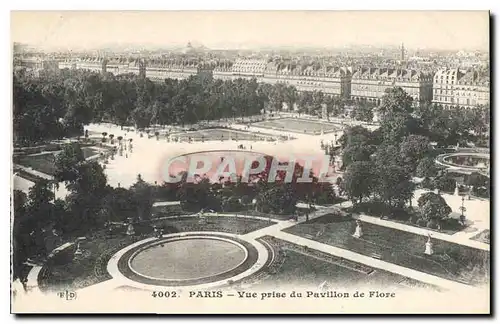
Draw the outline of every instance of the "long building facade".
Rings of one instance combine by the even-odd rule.
[[[360,68],[353,73],[351,84],[351,98],[355,101],[367,101],[378,105],[387,88],[400,87],[404,89],[406,93],[412,97],[415,104],[421,104],[425,102],[431,102],[432,96],[433,79],[431,74],[426,73],[410,69],[369,68]]]
[[[360,67],[355,69],[351,67],[333,66],[327,64],[287,62],[262,59],[238,59],[234,61],[216,61],[205,63],[195,60],[169,59],[152,59],[148,60],[121,58],[112,59],[106,58],[86,58],[59,62],[59,68],[82,69],[103,73],[108,72],[117,75],[131,73],[145,77],[155,82],[162,82],[166,79],[185,79],[202,73],[209,74],[219,80],[234,80],[240,78],[254,78],[260,83],[293,85],[298,91],[321,91],[326,95],[347,99],[357,102],[368,102],[378,106],[387,88],[401,87],[413,98],[415,105],[432,102],[447,107],[458,106],[471,107],[490,104],[490,80],[488,75],[475,71],[462,71],[458,69],[443,69],[434,74],[413,69]]]
[[[315,65],[279,64],[269,64],[264,73],[263,82],[274,84],[279,83],[285,84],[289,86],[293,86],[299,91],[321,91],[327,95],[349,98],[351,82],[351,73],[350,69],[343,67],[339,67]]]
[[[452,69],[444,69],[439,71],[434,75],[433,84],[433,103],[441,105],[446,108],[457,106],[469,108],[481,105],[488,105],[490,101],[490,78],[488,73],[475,70],[464,71],[457,68]]]

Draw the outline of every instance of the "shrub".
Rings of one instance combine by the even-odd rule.
[[[224,202],[224,211],[230,212],[234,212],[241,211],[243,206],[242,205],[237,198],[231,198]]]
[[[444,175],[436,179],[436,187],[440,190],[448,192],[453,192],[455,189],[456,185],[456,181],[454,177],[452,175],[445,173]]]
[[[421,183],[421,187],[426,189],[433,190],[435,189],[435,186],[433,182],[430,178],[426,177],[425,177]]]
[[[243,195],[241,198],[241,203],[245,205],[248,204],[250,204],[252,201],[251,197],[247,195]]]
[[[438,228],[438,224],[436,220],[434,219],[432,219],[427,222],[426,227],[433,229],[437,229]]]
[[[427,223],[424,219],[420,218],[416,221],[416,224],[419,226],[425,227],[427,224]]]

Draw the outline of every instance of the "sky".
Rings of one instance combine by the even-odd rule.
[[[485,11],[220,11],[145,11],[139,12],[127,11],[61,11],[13,11],[11,15],[11,41],[50,48],[54,47],[71,49],[94,48],[110,44],[129,44],[163,46],[175,46],[184,45],[190,42],[202,44],[210,48],[253,48],[261,46],[287,46],[340,47],[352,45],[397,46],[404,42],[406,48],[454,50],[489,50],[489,13]]]

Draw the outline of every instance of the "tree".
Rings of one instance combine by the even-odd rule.
[[[368,161],[356,161],[348,166],[344,175],[344,179],[341,183],[343,191],[346,193],[349,198],[354,203],[361,203],[364,197],[370,196],[373,190],[375,178],[373,171],[373,164]]]
[[[131,191],[133,200],[136,207],[137,217],[141,220],[145,220],[151,218],[151,213],[153,202],[153,187],[143,180],[139,175],[135,184],[131,186],[130,191]]]
[[[452,210],[443,198],[439,195],[432,192],[428,192],[420,196],[418,200],[418,206],[423,219],[427,221],[434,220],[441,221],[448,217]]]
[[[66,186],[70,192],[67,198],[68,208],[72,216],[72,221],[68,226],[67,230],[73,232],[79,232],[83,234],[92,229],[97,228],[103,225],[106,220],[99,218],[102,214],[103,204],[104,199],[109,191],[106,176],[102,167],[97,161],[88,161],[77,166],[75,179],[67,183]]]
[[[187,210],[194,211],[198,211],[206,208],[218,211],[220,208],[221,203],[213,189],[217,188],[211,185],[208,178],[199,178],[197,182],[188,181],[187,177],[187,173],[184,173],[177,190],[177,197],[181,202],[182,206]]]
[[[373,152],[374,147],[370,145],[362,144],[358,145],[354,145],[346,147],[343,151],[342,156],[342,164],[343,168],[347,168],[351,164],[355,162],[365,161],[369,161],[371,156]]]
[[[416,170],[416,174],[418,177],[425,178],[434,177],[437,175],[438,169],[435,162],[433,158],[429,157],[425,157],[421,159],[418,162]]]
[[[351,114],[351,118],[354,118],[355,120],[367,122],[372,122],[374,117],[373,110],[373,106],[367,103],[362,103],[355,108],[357,109],[352,110]]]
[[[360,126],[354,126],[346,129],[343,134],[338,141],[343,149],[349,146],[355,145],[366,144],[373,144],[371,141],[372,134],[367,128]]]
[[[343,150],[342,155],[343,168],[348,167],[352,162],[361,161],[369,161],[371,156],[375,150],[375,146],[372,143],[371,135],[370,131],[363,127],[359,126],[355,126],[347,129],[341,137],[339,141]]]
[[[123,188],[112,188],[106,196],[103,203],[103,211],[104,211],[108,221],[118,221],[123,222],[130,218],[135,218],[137,215],[137,207],[133,191]]]
[[[441,191],[452,192],[455,190],[456,186],[456,180],[453,176],[448,173],[445,173],[440,176],[438,176],[435,180],[435,187]]]
[[[266,189],[259,192],[257,196],[257,205],[258,210],[265,213],[286,214],[294,214],[296,209],[298,198],[294,191],[293,186],[289,183],[283,183],[275,182]]]
[[[410,171],[413,172],[415,171],[420,160],[422,159],[429,153],[430,147],[429,138],[419,135],[409,135],[403,139],[400,145],[400,150],[402,158],[402,162],[408,165]]]
[[[377,166],[376,172],[375,191],[381,200],[392,207],[401,207],[412,198],[415,185],[411,181],[410,176],[406,169],[398,165],[392,164],[393,165]]]
[[[393,87],[385,90],[385,94],[383,95],[381,104],[378,110],[381,120],[383,121],[387,118],[395,114],[410,115],[413,111],[413,98],[406,93],[401,87]]]
[[[425,177],[422,181],[421,183],[421,187],[424,188],[431,190],[434,190],[435,188],[435,182],[430,179],[429,177]]]
[[[420,126],[416,119],[412,116],[413,110],[412,102],[413,100],[402,88],[398,87],[386,89],[384,96],[382,98],[382,102],[378,110],[380,117],[380,129],[383,135],[384,140],[393,144],[401,143],[402,138],[411,134],[415,134],[419,132]]]
[[[23,271],[23,264],[29,256],[29,252],[31,240],[29,234],[33,231],[31,227],[26,226],[25,221],[26,215],[27,195],[23,192],[18,190],[14,190],[12,199],[13,207],[12,238],[12,252],[13,250],[12,260],[13,280],[20,279],[22,283],[26,279]]]
[[[84,161],[85,161],[83,151],[78,143],[74,142],[75,143],[66,144],[62,147],[62,151],[56,155],[55,164],[55,171],[54,178],[59,182],[71,181],[75,179],[78,166]]]
[[[490,182],[488,177],[476,172],[474,172],[467,176],[466,175],[465,184],[472,187],[488,187]]]
[[[373,158],[376,170],[389,166],[398,166],[408,171],[408,166],[404,162],[400,153],[399,146],[385,143],[378,146],[374,154]]]

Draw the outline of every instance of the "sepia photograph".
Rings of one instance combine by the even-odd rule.
[[[490,11],[11,11],[10,16],[11,155],[10,182],[11,310],[13,314],[119,313],[186,314],[490,314],[490,148],[491,114]]]

